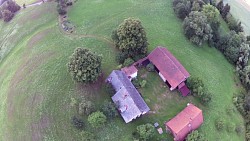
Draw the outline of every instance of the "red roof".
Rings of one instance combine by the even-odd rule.
[[[136,67],[132,65],[131,66],[122,68],[121,70],[128,76],[130,76],[137,72],[138,71]]]
[[[202,110],[201,110],[192,104],[188,104],[188,106],[171,120],[165,123],[167,129],[171,131],[175,139],[175,141],[183,141],[188,134],[189,133],[194,130],[195,130],[200,127],[203,122],[203,117]]]
[[[178,87],[179,90],[182,94],[182,96],[187,96],[190,92],[190,91],[187,86],[186,86],[184,82],[182,82]]]
[[[175,57],[164,47],[157,47],[148,55],[148,59],[153,63],[164,77],[168,82],[171,86],[172,89],[174,89],[181,83],[187,79],[190,75],[187,71]]]

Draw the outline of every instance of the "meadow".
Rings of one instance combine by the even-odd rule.
[[[206,45],[202,47],[196,47],[187,40],[183,34],[182,26],[182,22],[177,18],[172,9],[172,2],[164,0],[146,0],[126,0],[120,1],[112,0],[108,1],[100,0],[80,0],[69,10],[69,20],[77,27],[74,36],[63,34],[59,27],[56,10],[56,4],[52,2],[36,7],[28,8],[19,12],[17,16],[8,24],[0,23],[1,31],[0,42],[6,44],[6,47],[0,51],[1,55],[0,70],[0,139],[13,141],[20,140],[53,140],[58,141],[65,140],[81,140],[82,136],[80,131],[74,128],[71,123],[71,117],[75,115],[76,109],[70,106],[71,98],[75,98],[81,96],[85,96],[100,106],[104,100],[110,100],[109,96],[104,89],[104,80],[112,70],[117,68],[118,64],[115,61],[115,55],[117,51],[113,46],[96,37],[100,37],[110,40],[112,30],[118,26],[125,18],[132,17],[139,18],[146,30],[148,38],[150,52],[158,45],[167,47],[185,67],[190,73],[192,77],[200,77],[213,95],[213,102],[208,106],[204,106],[191,96],[185,97],[181,97],[177,91],[170,92],[162,82],[159,76],[155,73],[149,73],[142,69],[138,74],[145,75],[147,82],[146,87],[140,90],[143,97],[153,112],[135,120],[129,124],[125,124],[121,117],[117,117],[114,121],[109,121],[104,127],[95,130],[88,127],[84,130],[89,130],[95,133],[97,140],[103,141],[112,140],[119,140],[128,141],[132,140],[132,133],[138,124],[159,122],[161,127],[163,127],[164,122],[172,118],[184,108],[188,102],[192,102],[203,110],[204,118],[205,122],[200,129],[209,141],[239,141],[244,140],[244,133],[239,135],[235,132],[230,133],[225,130],[220,132],[216,130],[214,123],[217,118],[221,117],[228,123],[244,126],[244,122],[237,110],[230,114],[227,113],[227,107],[233,107],[232,99],[234,94],[238,94],[241,89],[238,79],[235,75],[234,68],[223,56],[219,51]],[[73,82],[67,70],[66,63],[68,62],[68,58],[76,47],[84,47],[103,55],[103,62],[102,66],[103,74],[97,83],[89,85],[77,84]],[[171,135],[164,133],[165,134],[155,136],[154,140],[172,140]]]

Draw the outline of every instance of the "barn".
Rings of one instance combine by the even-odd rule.
[[[156,70],[163,81],[169,86],[171,91],[177,88],[179,89],[183,96],[189,95],[190,91],[185,84],[186,81],[189,76],[190,78],[190,74],[188,72],[181,64],[167,49],[168,48],[158,46],[158,47],[153,50],[147,57],[148,60],[155,66]]]
[[[202,125],[203,121],[203,117],[202,110],[192,104],[188,103],[186,108],[173,118],[169,121],[165,123],[166,128],[167,132],[171,132],[174,137],[174,141],[183,141],[190,132],[197,129]]]

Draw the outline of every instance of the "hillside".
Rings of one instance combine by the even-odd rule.
[[[139,18],[146,30],[149,42],[149,50],[152,51],[155,47],[159,45],[167,47],[184,66],[190,72],[191,76],[198,76],[204,81],[213,95],[213,101],[209,107],[205,107],[191,96],[187,97],[182,97],[176,92],[170,92],[165,86],[156,73],[149,73],[147,77],[148,84],[145,88],[140,90],[144,98],[151,109],[157,113],[149,114],[126,125],[119,116],[114,121],[109,121],[105,127],[98,129],[86,128],[97,135],[97,140],[121,140],[128,141],[132,140],[132,133],[139,124],[150,122],[159,122],[161,127],[163,127],[163,123],[171,118],[181,111],[189,101],[196,104],[203,110],[205,122],[200,129],[209,141],[221,140],[222,141],[240,141],[244,140],[244,134],[237,135],[235,132],[230,133],[226,131],[218,132],[215,128],[214,121],[221,116],[225,120],[227,124],[231,122],[236,125],[243,125],[244,121],[236,109],[230,116],[227,112],[227,107],[234,107],[232,101],[233,95],[240,91],[237,78],[234,72],[234,68],[224,57],[219,51],[206,45],[200,48],[189,42],[183,34],[182,27],[182,22],[177,18],[172,9],[172,2],[165,0],[149,0],[145,1],[141,0],[134,1],[128,0],[119,1],[115,0],[106,1],[102,0],[79,0],[69,11],[69,19],[76,27],[74,34],[64,34],[60,28],[56,8],[56,4],[53,2],[43,4],[40,6],[28,8],[20,11],[12,21],[8,24],[1,22],[0,25],[1,56],[0,69],[0,140],[7,140],[11,141],[22,140],[81,140],[82,136],[81,132],[73,127],[71,123],[71,117],[75,115],[76,109],[70,106],[71,98],[75,98],[81,96],[85,96],[94,101],[97,106],[101,106],[104,100],[110,100],[109,95],[105,91],[104,80],[118,65],[115,60],[115,56],[117,52],[113,45],[110,37],[112,30],[118,26],[125,18],[132,17]],[[104,60],[102,66],[103,74],[97,83],[90,85],[75,84],[67,71],[66,63],[68,62],[68,58],[76,47],[84,47],[103,55]],[[156,136],[154,140],[172,139],[171,135],[165,134]]]

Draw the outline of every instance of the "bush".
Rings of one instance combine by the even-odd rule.
[[[215,122],[216,129],[219,131],[220,131],[224,130],[225,126],[224,120],[220,118],[218,118]]]
[[[123,67],[126,67],[132,65],[134,62],[134,60],[130,58],[129,58],[125,59],[125,60],[123,64]]]
[[[237,125],[235,129],[235,130],[237,134],[242,134],[244,129],[242,125]]]
[[[140,88],[140,81],[137,77],[136,79],[132,79],[132,81],[133,85],[137,88]]]
[[[87,100],[84,98],[83,97],[79,104],[79,108],[78,113],[81,115],[87,115],[87,116],[91,114],[91,113],[95,111],[95,107],[93,103],[92,102]]]
[[[73,117],[72,118],[72,123],[74,126],[75,127],[78,129],[83,129],[84,127],[84,123],[82,119],[78,118],[75,116]]]
[[[183,20],[184,19],[186,18],[191,11],[191,2],[189,1],[185,1],[187,0],[183,1],[179,1],[176,5],[175,2],[177,1],[175,0],[173,5],[174,11],[179,18]]]
[[[117,56],[116,55],[116,60],[119,64],[123,64],[124,62],[128,57],[128,55],[127,54],[123,52],[119,52]]]
[[[191,134],[190,132],[186,138],[186,141],[206,141],[203,134],[202,134],[197,130],[192,131]]]
[[[3,19],[5,22],[9,22],[14,16],[14,15],[11,11],[7,10],[3,10],[2,15],[3,15]]]
[[[112,119],[116,117],[117,115],[118,117],[118,112],[117,112],[115,104],[113,102],[109,102],[106,100],[103,104],[101,108],[101,110],[108,119]]]
[[[112,85],[113,84],[107,83],[106,82],[105,88],[106,92],[111,96],[113,96],[116,92]]]
[[[102,112],[98,111],[96,112],[95,112],[89,115],[88,117],[88,121],[91,125],[92,127],[97,128],[103,126],[107,119],[106,117]]]
[[[196,97],[200,99],[200,100],[203,104],[207,104],[211,102],[212,98],[212,94],[209,92],[208,91],[203,82],[200,78],[196,77],[192,78],[189,79],[187,84],[191,91],[191,94]]]
[[[139,134],[140,139],[144,140],[148,140],[154,136],[155,130],[154,126],[152,124],[146,123],[148,124],[145,124],[137,126],[136,130],[137,128],[137,131],[138,135]]]
[[[65,15],[67,12],[62,6],[58,5],[57,7],[57,11],[59,15]]]
[[[152,72],[156,71],[155,70],[155,66],[151,63],[149,63],[146,67],[147,71]]]

